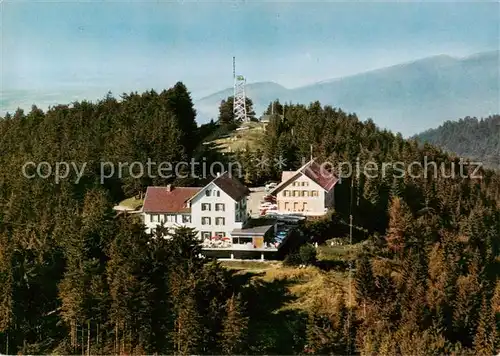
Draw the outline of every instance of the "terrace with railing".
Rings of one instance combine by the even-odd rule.
[[[231,237],[213,237],[209,239],[205,239],[202,243],[202,248],[206,250],[229,250],[252,251],[277,251],[281,246],[290,232],[290,228],[286,226],[279,226],[274,220],[273,224],[261,225],[239,229],[236,229],[231,232]]]

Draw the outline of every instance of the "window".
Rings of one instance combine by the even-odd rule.
[[[159,222],[159,215],[155,214],[152,214],[150,217],[150,221],[153,222]]]
[[[226,233],[225,235],[225,232],[216,232],[215,234],[216,236],[221,238],[225,237]]]
[[[206,190],[205,193],[205,195],[208,196],[206,197],[211,196],[211,190]]]
[[[210,225],[211,223],[211,218],[209,217],[202,217],[202,225]]]
[[[301,191],[301,196],[304,197],[306,196],[306,191]]]
[[[211,209],[211,204],[207,203],[202,203],[201,210],[204,211],[210,211]]]
[[[307,202],[303,202],[303,211],[307,211]]]
[[[215,211],[225,211],[225,205],[222,203],[216,203],[215,206]]]
[[[296,190],[295,189],[293,196],[296,197],[300,196],[300,192]]]
[[[309,182],[307,182],[303,181],[302,184],[302,186],[308,186],[309,184]]]
[[[225,225],[225,218],[223,217],[217,217],[215,220],[216,225]]]
[[[216,192],[215,190],[215,195],[218,197],[220,197],[220,192],[218,189]]]
[[[201,234],[202,238],[205,239],[210,239],[211,236],[211,232],[207,231],[202,231]]]
[[[311,192],[312,196],[315,197],[319,196],[318,191],[314,190],[312,191]]]
[[[299,202],[298,204],[298,202],[294,202],[293,212],[294,211],[298,211]]]
[[[285,211],[289,211],[289,202],[285,202],[284,207]]]
[[[176,215],[165,215],[165,221],[168,222],[176,222]]]
[[[289,197],[290,195],[290,191],[288,190],[284,190],[283,194],[285,197]]]
[[[183,223],[190,223],[191,221],[191,216],[189,215],[183,215],[182,220]]]
[[[233,244],[243,244],[252,243],[252,238],[250,237],[233,237]]]

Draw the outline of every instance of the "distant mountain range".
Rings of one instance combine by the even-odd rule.
[[[500,115],[495,115],[484,119],[470,118],[465,118],[454,122],[448,121],[436,129],[428,130],[416,136],[419,141],[426,142],[439,146],[447,151],[452,152],[462,157],[466,157],[478,161],[491,168],[500,168]]]
[[[253,100],[255,112],[260,115],[272,100],[279,98],[281,102],[308,103],[316,100],[342,109],[349,112],[354,112],[362,119],[372,118],[380,127],[387,128],[409,136],[440,125],[445,121],[467,116],[486,116],[499,113],[500,83],[499,67],[500,51],[489,51],[462,58],[456,58],[444,55],[436,56],[342,78],[329,80],[293,89],[288,89],[274,82],[263,82],[248,84],[246,88],[247,96]],[[195,106],[198,112],[198,123],[204,123],[212,118],[217,119],[220,101],[233,94],[232,87],[195,101]]]

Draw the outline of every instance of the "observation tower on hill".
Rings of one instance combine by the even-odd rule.
[[[245,88],[246,82],[246,78],[242,75],[236,75],[235,62],[235,57],[233,57],[233,68],[234,90],[234,97],[233,108],[234,120],[237,122],[246,122],[250,120],[247,117],[246,103]]]

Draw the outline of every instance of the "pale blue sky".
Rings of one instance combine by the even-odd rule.
[[[498,2],[482,3],[428,3],[262,2],[249,4],[241,1],[187,2],[180,3],[162,1],[145,3],[123,2],[16,2],[7,0],[2,3],[2,67],[2,95],[15,90],[36,90],[43,93],[80,92],[84,95],[102,97],[108,89],[116,93],[150,88],[161,89],[183,80],[196,98],[232,85],[232,56],[236,55],[238,72],[245,74],[249,82],[274,81],[290,88],[326,79],[348,75],[437,54],[460,56],[499,48],[499,6]]]

